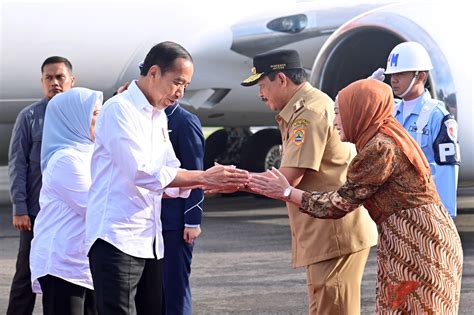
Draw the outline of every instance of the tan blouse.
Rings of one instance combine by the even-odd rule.
[[[344,216],[361,205],[365,206],[373,220],[378,224],[382,222],[392,214],[403,209],[409,209],[428,204],[441,203],[432,178],[426,183],[397,145],[391,138],[383,134],[379,133],[368,142],[361,152],[352,160],[347,173],[347,182],[336,191],[328,192],[304,192],[302,199],[302,204],[299,210],[312,216],[318,218],[338,219]]]

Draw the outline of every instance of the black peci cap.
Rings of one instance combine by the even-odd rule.
[[[279,71],[289,69],[297,69],[302,68],[302,66],[298,52],[295,50],[276,50],[270,52],[256,55],[253,59],[252,75],[242,82],[241,83],[242,86],[250,86],[255,85],[262,76],[270,72],[275,71]]]

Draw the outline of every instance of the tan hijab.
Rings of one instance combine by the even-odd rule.
[[[391,137],[400,147],[402,151],[421,174],[427,178],[430,174],[430,167],[420,147],[414,140],[392,115],[394,108],[394,101],[392,91],[389,85],[374,79],[365,79],[354,82],[340,91],[338,95],[339,113],[340,113],[344,132],[348,141],[355,144],[358,152],[379,132]]]

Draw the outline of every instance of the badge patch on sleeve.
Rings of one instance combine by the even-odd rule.
[[[449,119],[443,122],[447,129],[447,134],[450,139],[454,142],[458,142],[458,133],[457,124],[455,120],[453,119]]]
[[[305,140],[305,129],[298,128],[293,130],[292,140],[294,144],[299,145],[303,144]]]
[[[446,115],[441,126],[440,131],[435,140],[432,147],[436,164],[441,165],[460,165],[460,153],[458,139],[458,126],[456,122],[451,115]]]

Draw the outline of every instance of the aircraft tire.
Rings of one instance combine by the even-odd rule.
[[[225,153],[228,135],[227,131],[225,129],[221,129],[214,132],[206,139],[205,146],[205,151],[203,165],[205,170],[213,166],[221,154]]]
[[[279,167],[279,165],[265,165],[272,161],[279,160],[274,158],[269,159],[269,156],[274,156],[275,146],[281,145],[281,140],[280,131],[277,129],[272,129],[270,128],[261,130],[251,136],[249,140],[243,149],[242,156],[242,168],[246,169],[252,172],[264,172],[268,166],[269,167],[274,166]]]

